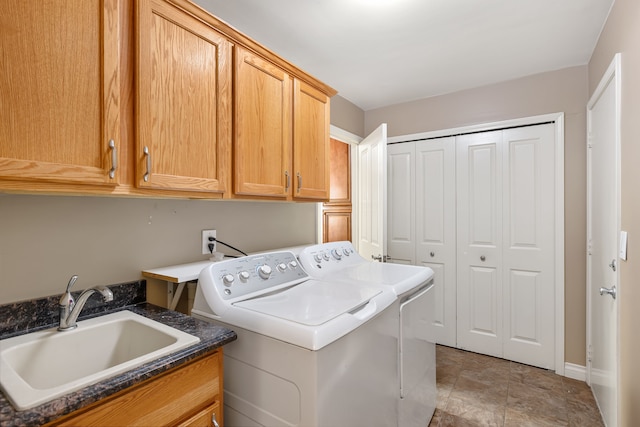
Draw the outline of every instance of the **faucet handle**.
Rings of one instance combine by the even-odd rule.
[[[70,279],[66,288],[66,292],[69,293],[71,288],[75,283],[77,281],[78,277],[77,275],[73,275]]]

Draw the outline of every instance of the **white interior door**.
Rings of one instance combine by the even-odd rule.
[[[387,167],[388,177],[388,202],[387,206],[388,222],[387,236],[388,262],[414,265],[416,261],[415,205],[415,142],[402,143],[387,145],[388,161]]]
[[[387,254],[386,240],[387,172],[387,124],[382,124],[358,145],[358,201],[358,251],[363,257],[384,261]]]
[[[616,298],[605,292],[601,293],[600,288],[617,289],[619,273],[617,268],[618,256],[618,238],[620,227],[619,123],[620,88],[619,73],[619,55],[617,55],[594,94],[588,105],[588,259],[587,285],[588,315],[588,348],[587,377],[602,413],[606,425],[613,426],[617,425],[618,344],[618,313]]]
[[[548,369],[555,369],[555,252],[554,248],[555,236],[554,224],[555,200],[555,127],[553,123],[503,130],[503,161],[504,169],[502,189],[503,207],[503,248],[502,252],[504,329],[503,358]]]
[[[417,265],[429,266],[434,272],[434,304],[433,322],[430,326],[430,336],[435,337],[435,342],[450,346],[456,345],[456,205],[455,170],[455,137],[447,137],[415,142],[415,168],[416,182],[415,186],[416,222],[416,253]]]
[[[502,131],[495,131],[458,136],[456,140],[457,152],[457,308],[457,341],[460,348],[498,357],[502,357],[503,324],[502,290],[502,256],[501,252],[502,238]]]

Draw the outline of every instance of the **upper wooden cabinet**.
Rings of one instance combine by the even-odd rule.
[[[140,187],[177,190],[214,192],[222,194],[228,190],[231,148],[231,44],[224,36],[191,15],[162,0],[140,0],[136,2],[137,32],[137,62],[136,77],[137,105],[136,184]]]
[[[105,185],[117,185],[120,180],[119,156],[121,147],[119,105],[120,99],[119,48],[120,0],[77,0],[25,2],[21,0],[3,0],[2,5],[2,30],[0,34],[0,148],[0,180],[25,181],[36,190],[41,182]]]
[[[292,168],[291,170],[292,132],[291,124],[292,110],[292,78],[283,70],[272,63],[241,47],[236,47],[235,64],[235,107],[234,174],[234,194],[245,196],[264,196],[286,198],[290,195]]]
[[[204,198],[267,198],[275,200],[328,200],[329,98],[335,91],[188,0],[59,0],[41,1],[3,0],[0,41],[0,191],[10,191]]]
[[[291,199],[325,200],[329,198],[329,123],[330,117],[329,96],[321,91],[291,75],[268,60],[242,47],[236,47],[235,66],[235,96],[234,191],[236,195]]]
[[[296,79],[294,83],[294,143],[293,147],[294,159],[293,166],[295,173],[294,198],[321,200],[329,200],[330,178],[330,148],[329,139],[330,117],[330,105],[328,96],[308,84]]]

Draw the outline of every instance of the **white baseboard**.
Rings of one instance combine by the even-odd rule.
[[[579,365],[565,362],[564,376],[570,378],[581,381],[586,381],[586,367]]]

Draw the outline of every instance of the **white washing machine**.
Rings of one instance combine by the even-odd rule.
[[[398,298],[392,307],[397,316],[392,334],[396,336],[397,356],[397,389],[396,394],[398,417],[397,423],[401,427],[422,427],[428,424],[435,410],[437,394],[436,381],[435,339],[428,335],[428,325],[432,322],[435,302],[433,280],[433,271],[427,267],[374,262],[364,258],[357,253],[349,241],[322,244],[306,247],[298,253],[299,261],[308,274],[315,278],[348,285],[360,284],[382,286],[392,289]]]
[[[393,330],[396,314],[392,309],[396,296],[390,287],[362,283],[346,286],[341,282],[311,279],[300,266],[294,254],[288,251],[277,251],[219,262],[206,267],[200,274],[192,315],[201,319],[226,326],[237,333],[238,339],[224,347],[224,421],[226,426],[315,426],[397,426],[396,386],[396,339]]]

